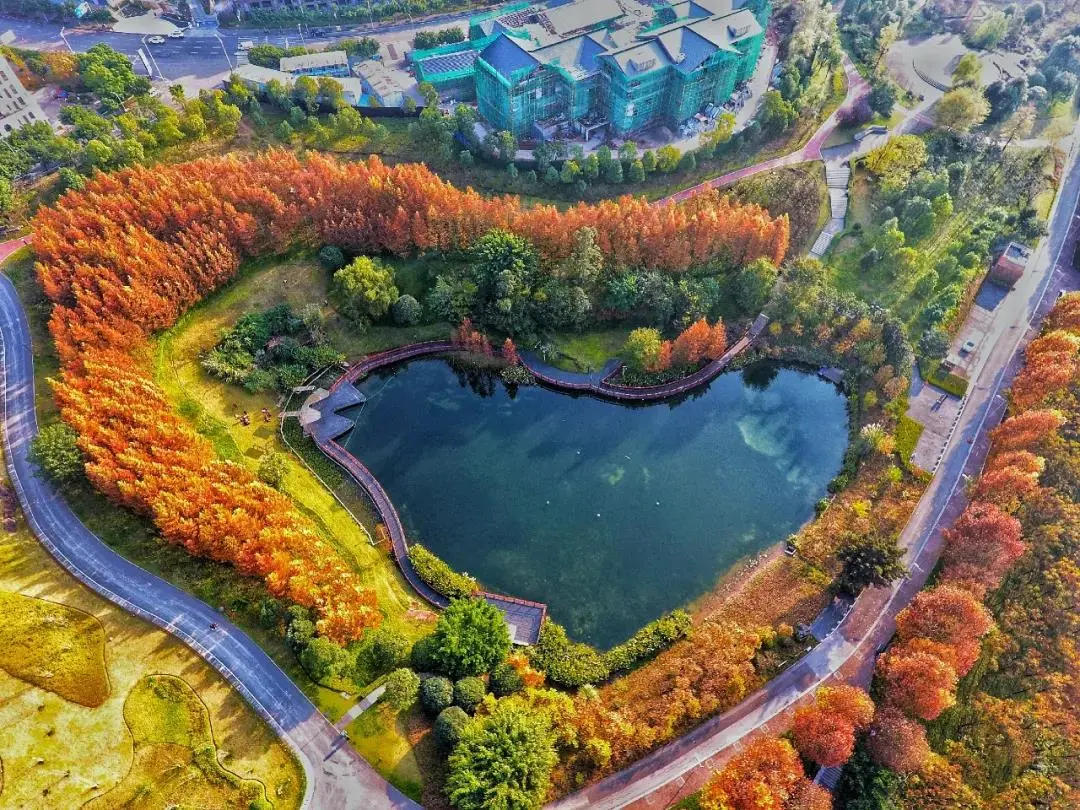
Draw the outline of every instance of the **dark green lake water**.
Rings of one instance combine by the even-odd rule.
[[[379,478],[397,507],[411,540],[420,541],[459,571],[468,571],[490,590],[547,603],[552,618],[565,625],[572,637],[605,648],[622,641],[645,623],[704,594],[736,561],[786,537],[808,519],[830,480],[839,470],[847,440],[846,401],[831,384],[803,371],[763,364],[720,376],[708,386],[682,398],[644,406],[622,405],[533,386],[510,391],[493,376],[455,371],[444,359],[421,359],[387,369],[358,385],[370,399],[352,413],[358,420],[345,445]]]

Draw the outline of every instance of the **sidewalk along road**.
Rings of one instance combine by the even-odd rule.
[[[244,632],[199,600],[142,569],[117,554],[81,523],[51,483],[39,476],[27,453],[37,430],[31,339],[26,316],[10,279],[0,275],[0,353],[2,357],[2,432],[7,470],[32,530],[43,545],[73,576],[111,602],[169,632],[191,647],[229,681],[296,753],[304,769],[307,783],[303,807],[332,810],[402,810],[420,807],[380,777],[351,747],[292,681]],[[0,253],[6,255],[22,245],[15,240],[0,244]]]

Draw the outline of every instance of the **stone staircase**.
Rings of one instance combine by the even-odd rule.
[[[811,248],[810,256],[818,259],[822,258],[836,236],[844,230],[849,198],[848,190],[851,174],[850,166],[842,163],[826,163],[826,182],[830,200],[831,218]]]

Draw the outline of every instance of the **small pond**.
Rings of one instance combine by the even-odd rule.
[[[718,377],[708,386],[677,399],[646,405],[623,405],[534,386],[509,389],[492,373],[455,370],[447,360],[429,357],[385,369],[358,384],[369,400],[347,414],[357,420],[344,445],[378,477],[396,506],[411,540],[420,541],[456,569],[472,574],[489,590],[547,603],[551,617],[566,626],[571,637],[606,648],[620,642],[645,623],[704,594],[736,562],[783,539],[810,518],[830,479],[839,471],[848,437],[845,399],[834,386],[804,371],[764,363]]]

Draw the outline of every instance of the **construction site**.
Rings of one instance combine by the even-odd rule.
[[[692,0],[648,3],[643,0],[554,0],[545,4],[524,1],[470,19],[467,41],[409,54],[418,82],[431,82],[445,101],[474,102],[490,128],[509,131],[523,140],[628,136],[657,125],[675,130],[694,118],[716,118],[737,87],[752,75],[758,61],[771,8],[770,0]]]

